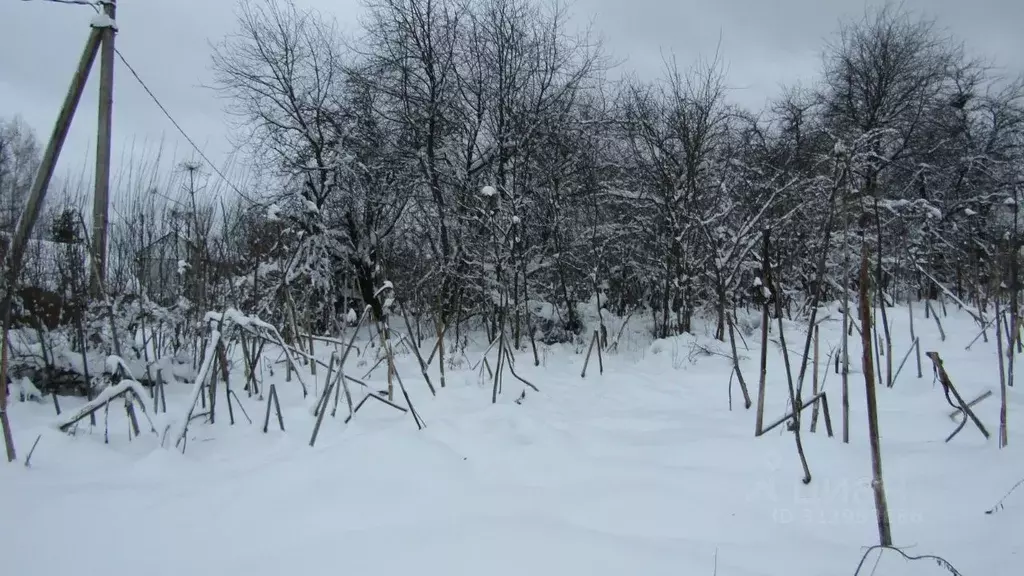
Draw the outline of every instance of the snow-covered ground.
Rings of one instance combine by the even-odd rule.
[[[281,369],[271,378],[279,389],[287,432],[261,432],[265,404],[242,393],[240,375],[233,384],[254,424],[236,411],[236,426],[219,410],[216,425],[193,422],[186,452],[162,448],[143,418],[143,436],[130,442],[122,408],[110,410],[110,444],[103,444],[102,410],[95,431],[84,424],[73,438],[55,430],[52,404],[12,401],[11,414],[21,459],[41,433],[30,467],[0,464],[0,573],[7,575],[183,576],[356,574],[361,575],[620,575],[821,576],[853,574],[866,546],[877,543],[858,337],[852,338],[851,444],[841,443],[840,377],[824,366],[829,350],[840,341],[838,320],[823,323],[821,360],[836,438],[827,438],[823,421],[803,438],[814,481],[804,486],[792,435],[781,428],[755,439],[753,410],[745,410],[735,382],[729,411],[729,359],[692,348],[692,336],[651,343],[628,331],[619,353],[605,355],[603,376],[593,360],[585,380],[580,375],[585,347],[558,346],[542,351],[543,365],[535,368],[527,351],[518,354],[517,371],[540,388],[516,403],[524,387],[509,375],[497,406],[468,364],[448,369],[448,385],[432,399],[411,354],[402,355],[397,367],[427,428],[418,432],[411,417],[371,401],[349,425],[327,417],[315,449],[307,446],[314,421],[297,381],[285,383]],[[878,388],[884,471],[894,541],[910,554],[937,554],[968,576],[1018,575],[1024,560],[1024,487],[1008,497],[1002,510],[986,514],[1024,475],[1024,383],[1010,390],[1010,447],[997,448],[999,392],[995,343],[965,347],[979,331],[967,315],[951,309],[943,324],[949,337],[942,343],[933,321],[917,316],[923,351],[939,350],[954,382],[969,400],[989,388],[994,394],[975,408],[993,436],[987,441],[971,426],[947,444],[943,441],[955,426],[927,359],[920,380],[911,356],[894,389]],[[861,573],[879,576],[946,574],[934,561],[908,563],[894,554],[873,552]],[[775,345],[770,348],[766,423],[784,414],[788,398],[781,355]],[[745,376],[756,404],[758,336],[739,343]],[[910,346],[905,308],[892,310],[896,365]],[[191,388],[182,383],[167,389],[171,414],[181,413]],[[373,363],[353,358],[346,373],[360,378]],[[786,334],[790,350],[803,349],[803,335],[794,328]],[[383,387],[380,367],[369,378],[374,387]],[[469,361],[476,363],[483,348],[470,346]],[[65,412],[82,403],[62,398]]]

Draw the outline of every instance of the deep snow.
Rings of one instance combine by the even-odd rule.
[[[826,438],[823,422],[803,438],[814,481],[803,486],[792,435],[780,429],[754,439],[754,410],[744,410],[738,386],[733,383],[731,412],[728,405],[729,359],[692,352],[691,342],[710,343],[707,338],[682,337],[650,344],[640,330],[628,331],[618,353],[605,355],[603,376],[592,360],[586,379],[579,378],[585,346],[559,346],[542,350],[543,366],[534,368],[530,352],[518,353],[517,371],[540,388],[516,404],[523,386],[509,376],[497,406],[471,367],[485,347],[471,345],[467,360],[447,370],[448,386],[432,399],[411,354],[402,354],[397,367],[427,428],[418,432],[410,416],[369,402],[346,427],[340,418],[326,418],[315,449],[307,446],[314,421],[296,380],[285,384],[281,365],[273,378],[283,403],[286,431],[261,432],[265,404],[245,397],[238,375],[233,384],[254,424],[236,411],[233,427],[222,409],[213,427],[198,420],[190,426],[186,453],[162,447],[143,419],[143,436],[130,442],[121,405],[110,409],[110,445],[103,445],[103,411],[95,431],[82,424],[74,438],[58,432],[51,403],[11,402],[11,416],[22,461],[36,436],[43,434],[30,465],[0,465],[0,572],[16,576],[90,574],[102,576],[348,574],[501,575],[620,575],[823,576],[852,574],[866,546],[877,543],[858,338],[851,338],[851,445],[841,444],[840,377],[823,365],[830,348],[840,342],[839,321],[823,322],[821,362],[836,438]],[[985,514],[1024,474],[1020,446],[1024,441],[1024,383],[1010,390],[1010,447],[997,448],[999,393],[995,343],[965,347],[979,331],[967,315],[950,308],[944,343],[919,306],[916,325],[923,351],[939,350],[954,382],[969,400],[989,388],[995,394],[975,408],[993,436],[987,441],[971,426],[947,444],[943,441],[955,425],[926,358],[921,380],[910,358],[894,389],[878,388],[885,481],[895,542],[912,554],[940,554],[967,576],[1017,575],[1024,564],[1024,488],[1009,496],[1000,512]],[[788,400],[782,359],[775,345],[770,348],[766,423],[782,416]],[[876,565],[876,551],[861,574],[889,575],[946,574],[935,562],[908,563],[887,552]],[[756,406],[757,334],[740,344],[744,373]],[[910,344],[904,308],[891,310],[897,366]],[[167,388],[170,415],[182,412],[191,388],[182,382]],[[352,358],[346,373],[361,378],[374,361]],[[786,333],[790,350],[801,351],[804,335],[795,328]],[[84,402],[63,397],[63,409],[69,413]],[[384,388],[382,368],[369,378],[375,387]],[[158,429],[170,424],[163,414],[155,416]],[[366,392],[355,384],[356,402]],[[436,360],[430,373],[438,386]]]

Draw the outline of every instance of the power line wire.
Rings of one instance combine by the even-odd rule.
[[[215,173],[235,191],[240,197],[251,202],[252,200],[237,186],[223,174],[223,172],[213,163],[173,117],[135,70],[128,62],[119,50],[115,49],[116,54],[135,79],[167,118],[178,131],[195,150],[204,161],[213,169]]]
[[[96,7],[100,3],[96,1],[84,0],[37,0],[47,2],[63,4],[80,5]],[[36,1],[36,0],[22,0],[23,2]]]

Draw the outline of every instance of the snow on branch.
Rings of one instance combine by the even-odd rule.
[[[257,328],[272,331],[277,330],[274,326],[262,320],[258,316],[252,315],[247,315],[234,308],[227,308],[224,312],[211,311],[206,313],[204,320],[207,324],[214,323],[219,323],[223,321],[232,323],[241,328]]]
[[[115,386],[110,386],[104,389],[93,399],[74,412],[70,413],[58,419],[53,425],[63,431],[75,423],[84,418],[101,407],[108,402],[116,398],[129,392],[133,393],[140,399],[145,397],[146,392],[142,385],[138,382],[133,380],[123,380]]]
[[[216,349],[220,342],[221,333],[213,329],[203,357],[203,362],[193,385],[193,389],[191,395],[191,400],[188,404],[182,418],[178,422],[173,434],[175,441],[175,445],[179,445],[187,433],[188,424],[191,419],[195,406],[198,401],[207,378],[208,378],[213,367],[216,356]]]

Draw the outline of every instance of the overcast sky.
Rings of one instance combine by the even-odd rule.
[[[841,18],[856,17],[875,1],[853,0],[576,0],[571,10],[581,24],[593,18],[609,49],[630,68],[646,76],[658,72],[662,51],[672,51],[682,63],[698,55],[712,55],[720,39],[734,101],[759,109],[766,99],[778,93],[780,85],[813,79],[820,67],[820,52]],[[235,0],[118,0],[119,49],[184,128],[215,161],[223,161],[229,153],[222,104],[210,88],[209,45],[233,30]],[[51,3],[43,0],[0,0],[0,118],[19,114],[39,133],[41,141],[47,139],[90,27],[91,8]],[[929,15],[966,43],[968,48],[1014,73],[1024,72],[1024,0],[904,0],[906,8]],[[166,151],[188,156],[189,147],[119,62],[115,74],[114,157],[132,145],[156,147],[163,138]],[[96,74],[92,75],[58,170],[77,170],[92,163],[96,117]],[[355,32],[362,0],[295,0],[334,15],[347,32]]]

